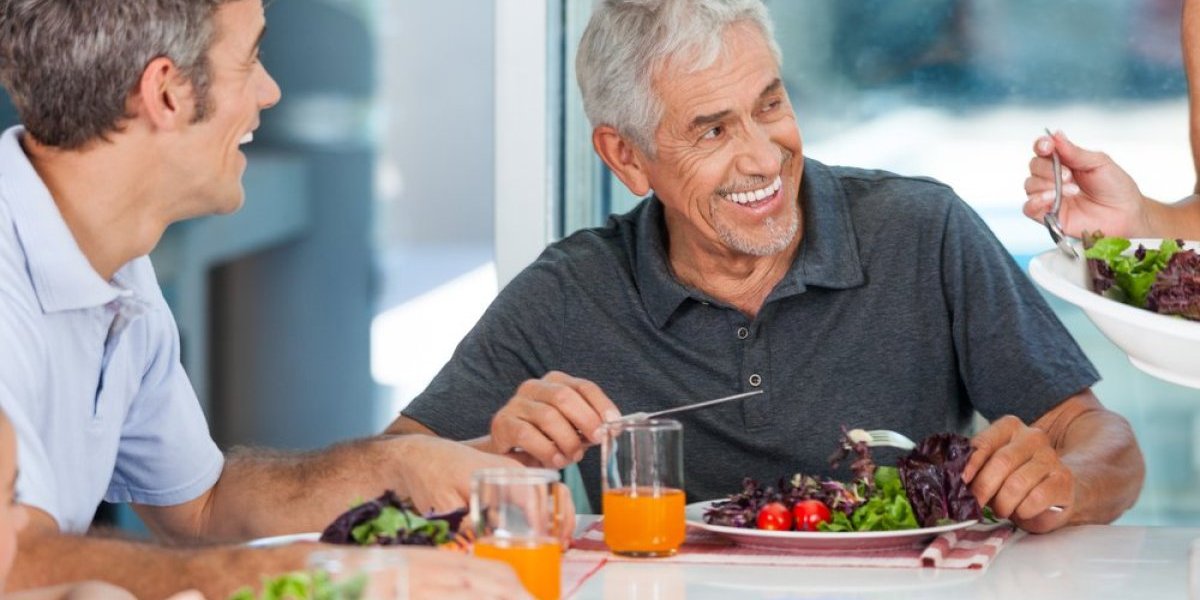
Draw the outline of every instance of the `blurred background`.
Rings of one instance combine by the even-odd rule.
[[[586,0],[288,0],[270,3],[263,60],[284,91],[282,103],[265,113],[249,154],[246,207],[238,214],[173,225],[152,258],[181,328],[185,362],[219,444],[305,449],[380,431],[432,378],[499,289],[549,241],[628,209],[636,202],[593,155],[572,69],[575,47],[592,8]],[[799,118],[807,154],[826,163],[880,168],[945,180],[980,213],[1021,265],[1050,246],[1046,231],[1019,213],[1032,143],[1044,128],[1062,129],[1083,145],[1106,150],[1131,172],[1149,196],[1171,201],[1188,195],[1196,182],[1188,145],[1186,95],[1178,35],[1181,0],[768,0],[784,55],[783,74]],[[1148,458],[1148,480],[1140,501],[1122,523],[1200,525],[1200,391],[1160,382],[1138,371],[1074,308],[1050,301],[1105,377],[1097,395],[1132,421]],[[136,528],[126,511],[105,509],[100,519]],[[7,101],[0,102],[0,122],[11,125],[17,119]]]

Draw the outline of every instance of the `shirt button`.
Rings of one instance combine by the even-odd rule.
[[[749,330],[745,327],[739,327],[737,331],[737,336],[739,340],[744,340],[748,338],[750,334]]]
[[[762,379],[759,374],[755,373],[750,376],[748,380],[750,385],[756,388],[761,385]]]

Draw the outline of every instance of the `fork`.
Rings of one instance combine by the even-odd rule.
[[[852,441],[857,442],[864,442],[870,447],[884,446],[897,448],[903,450],[910,450],[914,449],[916,444],[910,439],[903,435],[897,432],[889,430],[873,430],[853,429],[846,432],[846,436]]]
[[[1057,150],[1052,152],[1053,171],[1055,179],[1055,195],[1053,204],[1050,211],[1043,216],[1043,221],[1053,241],[1062,252],[1075,260],[1080,256],[1068,239],[1060,224],[1058,217],[1062,199],[1062,186],[1061,163]],[[1046,132],[1053,139],[1053,135],[1047,127]]]
[[[912,440],[900,433],[889,430],[873,430],[853,429],[846,432],[847,438],[854,442],[864,442],[871,447],[887,446],[905,450],[911,450],[915,448],[915,444]],[[1051,505],[1047,510],[1054,512],[1062,512],[1065,508],[1060,505]]]

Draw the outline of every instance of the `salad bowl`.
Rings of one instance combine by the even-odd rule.
[[[1032,279],[1049,293],[1080,308],[1104,335],[1126,354],[1133,365],[1146,373],[1172,383],[1200,389],[1200,323],[1179,317],[1159,314],[1105,297],[1091,290],[1086,260],[1070,258],[1054,248],[1037,256],[1030,262],[1029,273]],[[1149,248],[1158,248],[1161,239],[1132,239],[1132,249],[1141,244]],[[1200,249],[1200,243],[1184,241],[1184,248]]]

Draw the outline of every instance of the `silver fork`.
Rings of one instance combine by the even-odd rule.
[[[873,430],[853,429],[846,432],[848,439],[855,442],[864,442],[871,447],[887,446],[905,450],[911,450],[915,448],[915,443],[904,435],[890,430]],[[1065,509],[1059,505],[1051,505],[1047,510],[1054,512],[1061,512]]]
[[[1070,242],[1059,222],[1058,217],[1062,199],[1062,186],[1061,163],[1056,149],[1052,154],[1053,169],[1055,181],[1055,195],[1053,204],[1050,211],[1044,215],[1043,221],[1053,241],[1062,252],[1073,258],[1079,258],[1078,253]],[[1053,139],[1053,135],[1047,127],[1046,132]]]
[[[889,430],[874,430],[852,429],[847,432],[847,437],[854,442],[864,442],[869,446],[873,447],[882,446],[894,447],[903,450],[911,450],[915,448],[915,444],[912,440],[897,432]]]

